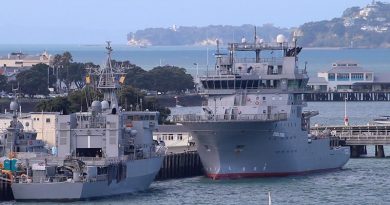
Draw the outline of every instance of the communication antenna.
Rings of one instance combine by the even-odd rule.
[[[257,30],[255,25],[254,28],[254,42],[256,45],[257,41],[257,31],[255,30]]]

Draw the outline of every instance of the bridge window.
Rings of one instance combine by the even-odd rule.
[[[278,74],[282,74],[283,65],[282,67],[282,65],[278,65]]]
[[[226,82],[228,82],[228,87],[231,89],[235,88],[234,82],[236,81],[230,80]]]
[[[274,66],[272,65],[268,65],[268,67],[267,74],[270,75],[274,74]]]
[[[221,83],[221,88],[223,89],[227,89],[228,88],[227,85],[227,81],[226,80],[222,80]],[[216,82],[217,82],[217,81],[216,80]]]

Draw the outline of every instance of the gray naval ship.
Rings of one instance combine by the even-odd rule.
[[[19,113],[18,112],[19,108],[19,104],[16,99],[10,102],[10,111],[12,112],[12,116],[6,115],[0,117],[8,118],[11,117],[10,126],[0,134],[0,156],[3,157],[10,155],[9,157],[14,155],[14,153],[46,153],[49,151],[45,147],[44,141],[37,139],[37,133],[33,131],[29,131],[25,130],[23,124],[18,119]],[[0,162],[4,162],[1,159]]]
[[[60,115],[57,122],[58,128],[56,135],[57,146],[53,156],[18,157],[19,165],[13,180],[12,187],[13,195],[16,200],[74,200],[110,196],[145,190],[149,187],[159,170],[166,152],[166,148],[155,143],[152,138],[152,132],[157,126],[159,112],[139,111],[123,111],[118,105],[116,90],[120,88],[123,81],[123,75],[117,75],[121,71],[111,66],[111,55],[112,49],[108,41],[108,58],[105,66],[96,70],[98,77],[98,87],[104,94],[103,101],[93,101],[89,112],[83,112],[66,115]]]
[[[197,149],[207,175],[212,179],[253,177],[282,176],[339,169],[349,160],[350,152],[349,147],[341,147],[338,139],[327,132],[316,135],[310,134],[310,118],[318,114],[316,111],[304,112],[303,109],[306,105],[302,98],[308,79],[306,68],[299,70],[298,55],[302,48],[297,46],[297,39],[299,35],[294,35],[293,43],[289,44],[284,36],[278,35],[275,43],[266,43],[256,37],[253,42],[248,42],[244,39],[239,43],[228,43],[228,54],[220,53],[218,43],[216,58],[215,72],[199,77],[200,93],[206,97],[207,101],[203,103],[201,113],[190,113],[172,116],[175,122],[181,123],[189,129],[197,144]]]

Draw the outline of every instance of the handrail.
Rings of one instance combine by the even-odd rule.
[[[288,117],[287,113],[277,113],[275,114],[235,114],[213,115],[212,114],[208,115],[188,114],[182,115],[173,115],[172,118],[174,122],[200,122],[205,121],[203,122],[210,121],[266,121],[276,121],[287,120]]]

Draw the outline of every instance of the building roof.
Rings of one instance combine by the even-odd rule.
[[[18,52],[8,54],[8,56],[0,56],[0,60],[30,60],[41,61],[50,60],[51,56],[46,51],[41,54],[37,55],[29,55],[24,53]]]
[[[330,73],[350,73],[354,72],[352,73],[359,72],[372,72],[374,71],[364,69],[364,68],[358,66],[354,67],[341,66],[336,66],[334,67],[327,72]]]
[[[186,126],[180,125],[158,125],[157,128],[157,132],[164,132],[175,133],[179,132],[182,133],[186,132],[190,132],[190,130],[186,128],[184,127]]]
[[[332,67],[330,70],[326,71],[320,71],[323,73],[343,73],[360,72],[372,72],[374,71],[363,69],[365,68],[360,67],[358,63],[356,61],[350,60],[341,60],[333,63],[332,62]]]

